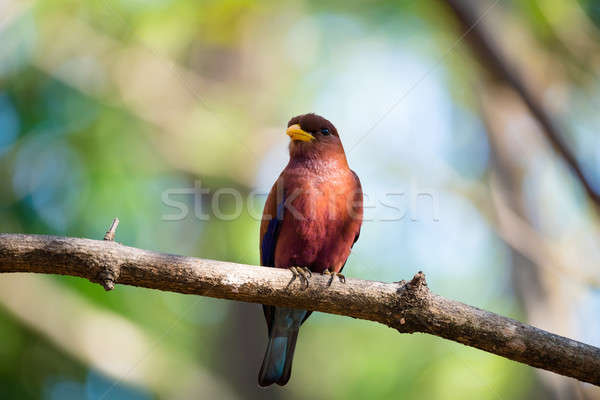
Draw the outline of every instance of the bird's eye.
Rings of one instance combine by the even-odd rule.
[[[325,128],[323,128],[322,130],[321,128],[321,133],[325,135],[329,135],[329,129]]]

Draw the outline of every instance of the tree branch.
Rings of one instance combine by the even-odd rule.
[[[344,284],[324,276],[313,275],[307,288],[301,281],[293,279],[290,272],[283,269],[267,268],[160,253],[125,246],[116,242],[40,235],[0,234],[0,272],[34,272],[78,276],[104,285],[108,276],[116,283],[189,294],[319,311],[379,322],[404,333],[422,332],[442,337],[523,363],[600,386],[600,349],[523,324],[515,320],[444,298],[429,291],[424,275],[419,271],[410,282],[387,283],[350,279]]]
[[[477,24],[477,16],[464,0],[445,0],[454,16],[464,28],[470,30],[467,40],[470,44],[474,53],[479,61],[496,78],[508,85],[517,93],[528,108],[531,114],[537,121],[550,144],[556,152],[572,170],[582,185],[595,206],[596,210],[600,209],[600,195],[594,188],[585,174],[576,157],[564,140],[565,136],[558,123],[553,120],[549,113],[525,83],[517,72],[506,59],[490,32],[481,24]]]

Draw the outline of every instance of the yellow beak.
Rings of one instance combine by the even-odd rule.
[[[286,133],[293,140],[298,140],[306,142],[309,142],[315,139],[314,136],[307,132],[301,129],[300,125],[299,124],[295,124],[287,128]]]

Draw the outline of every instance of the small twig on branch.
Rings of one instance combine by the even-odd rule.
[[[579,164],[576,157],[563,139],[567,136],[561,132],[561,128],[553,119],[545,108],[528,87],[517,72],[508,62],[497,44],[493,39],[493,35],[488,31],[483,24],[476,24],[477,16],[464,0],[445,0],[453,14],[463,27],[472,27],[467,39],[479,61],[495,78],[500,80],[512,88],[518,94],[540,126],[547,139],[555,150],[572,170],[584,188],[598,211],[600,207],[600,194],[595,190]]]
[[[106,233],[104,237],[104,240],[109,241],[113,241],[115,237],[116,230],[118,226],[119,222],[119,218],[114,218],[111,225],[109,229]]]
[[[101,269],[95,279],[90,278],[91,281],[101,284],[106,291],[114,290],[114,285],[120,274],[120,269],[119,265],[113,265],[107,264]],[[114,241],[116,230],[118,226],[119,222],[119,218],[114,218],[110,227],[104,236],[104,241]]]
[[[125,246],[115,242],[39,235],[0,234],[0,272],[26,272],[60,274],[86,278],[94,282],[107,270],[119,272],[112,281],[123,284],[182,293],[325,312],[379,322],[404,333],[422,332],[438,336],[487,351],[510,359],[600,386],[600,349],[526,325],[514,320],[436,295],[428,289],[424,275],[420,271],[410,282],[386,283],[348,278],[346,284],[338,283],[328,286],[328,277],[313,275],[308,288],[298,283],[289,284],[292,277],[289,270],[261,267],[159,253]]]

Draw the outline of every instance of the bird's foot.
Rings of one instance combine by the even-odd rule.
[[[309,268],[305,267],[293,266],[288,268],[292,272],[293,276],[292,280],[294,280],[297,276],[303,282],[304,282],[306,289],[309,285],[309,278],[312,277],[312,273]]]
[[[322,273],[322,275],[329,275],[330,277],[330,279],[327,286],[330,286],[332,283],[335,277],[337,276],[340,282],[345,284],[346,282],[345,276],[343,274],[336,272],[332,272],[328,269],[325,269]]]

